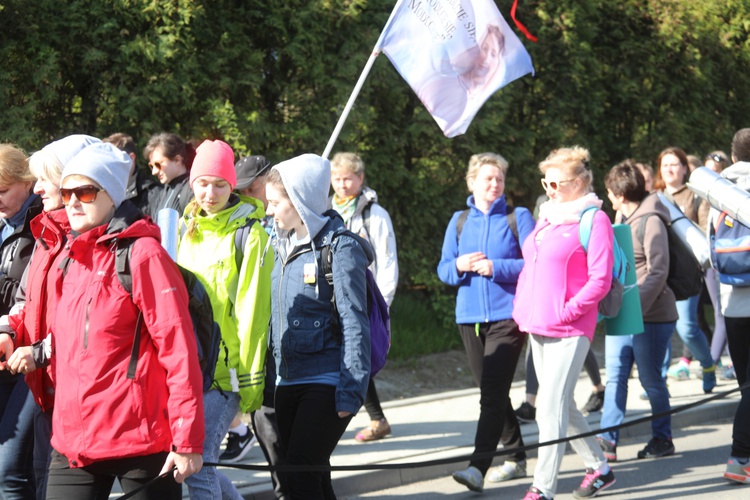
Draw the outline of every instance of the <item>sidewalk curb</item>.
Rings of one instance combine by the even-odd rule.
[[[445,464],[441,465],[409,469],[367,471],[334,474],[333,483],[337,496],[342,497],[406,485],[412,483],[449,475],[454,471],[461,468],[462,464]],[[703,405],[672,415],[672,427],[676,435],[683,428],[708,422],[732,418],[739,403],[739,394],[732,394],[725,399]],[[469,389],[391,402],[383,404],[384,408],[392,408],[439,400],[443,400],[478,393],[478,389]],[[419,460],[400,459],[383,461],[384,464],[424,461],[468,455],[472,452],[473,446],[464,446],[436,452],[428,452],[419,456]],[[273,500],[275,497],[269,483],[239,489],[245,500]],[[622,429],[620,433],[621,439],[644,437],[651,436],[650,422],[646,422]],[[521,428],[525,445],[538,443],[538,432],[535,424],[523,424]],[[649,411],[635,410],[629,413],[625,421],[631,421],[648,415]],[[586,417],[592,430],[599,428],[600,413]],[[502,463],[504,457],[498,457],[495,463]],[[673,406],[680,406],[673,401]]]

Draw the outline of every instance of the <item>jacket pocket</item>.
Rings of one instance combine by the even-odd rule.
[[[289,334],[289,343],[290,347],[294,352],[303,353],[314,353],[323,350],[325,342],[325,333],[329,326],[320,318],[290,317]]]

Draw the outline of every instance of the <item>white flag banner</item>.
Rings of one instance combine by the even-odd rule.
[[[429,111],[447,137],[463,134],[482,105],[496,91],[514,80],[534,71],[530,56],[504,19],[492,0],[401,0],[385,35],[381,48]]]

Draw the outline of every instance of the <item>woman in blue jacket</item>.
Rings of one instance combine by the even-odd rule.
[[[275,402],[280,440],[289,465],[328,465],[331,455],[351,419],[363,404],[370,374],[370,333],[367,306],[365,271],[372,259],[370,248],[365,249],[351,233],[346,234],[343,220],[333,211],[325,212],[330,181],[330,162],[313,154],[306,154],[275,166],[268,175],[266,187],[268,214],[274,217],[276,261],[272,276],[271,346],[278,374]],[[280,474],[292,499],[335,499],[329,472],[300,472]],[[320,260],[321,247],[331,246],[333,287],[326,281]],[[334,294],[339,314],[333,317],[331,299]]]
[[[467,200],[468,210],[454,213],[446,232],[437,274],[444,283],[457,287],[456,320],[474,378],[480,389],[480,414],[475,437],[475,454],[494,452],[501,439],[505,448],[524,446],[519,425],[511,405],[509,393],[518,359],[526,339],[512,318],[513,302],[518,277],[523,266],[521,244],[534,228],[534,219],[528,209],[508,207],[503,193],[508,164],[502,156],[491,152],[471,156],[466,177],[468,187],[472,194]],[[474,457],[467,469],[454,472],[453,479],[473,491],[482,492],[484,479],[493,459]],[[502,481],[526,476],[525,452],[519,451],[490,475],[490,481]]]

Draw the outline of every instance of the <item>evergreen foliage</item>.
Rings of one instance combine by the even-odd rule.
[[[540,40],[535,44],[523,39],[537,71],[499,91],[483,106],[465,136],[446,140],[420,102],[384,56],[378,58],[333,151],[351,150],[360,153],[366,161],[368,181],[392,216],[399,243],[401,285],[428,290],[437,308],[452,322],[452,297],[435,276],[445,227],[453,211],[463,208],[467,193],[463,176],[470,154],[492,150],[506,156],[511,166],[505,193],[513,204],[531,207],[541,191],[537,165],[553,148],[577,143],[591,149],[597,189],[602,189],[603,175],[610,166],[628,156],[652,163],[660,150],[674,144],[700,156],[716,148],[728,150],[733,131],[747,125],[750,114],[750,2],[738,0],[522,0],[517,15]],[[131,134],[142,146],[153,133],[166,130],[194,139],[223,138],[241,154],[263,154],[276,162],[307,151],[321,153],[394,4],[394,0],[89,0],[0,0],[0,142],[13,142],[31,151],[72,132],[105,136],[117,130]],[[497,0],[500,9],[508,20],[512,0]]]

